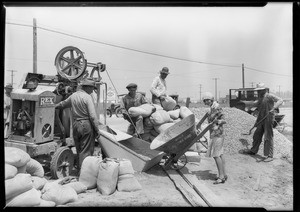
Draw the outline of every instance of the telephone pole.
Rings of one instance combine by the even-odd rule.
[[[250,83],[252,88],[254,87],[254,82],[252,82]]]
[[[244,64],[242,64],[242,83],[243,89],[245,87],[244,84]]]
[[[18,72],[15,70],[6,70],[10,72],[11,72],[11,83],[14,88],[13,83],[14,85],[13,80],[14,75],[13,72]]]
[[[218,78],[213,78],[214,81],[215,79],[215,99],[217,102],[217,82]]]
[[[200,85],[200,101],[199,101],[201,105],[201,89],[202,85],[200,83],[199,87]]]
[[[33,73],[37,73],[37,31],[36,24],[36,20],[34,17],[33,22]]]

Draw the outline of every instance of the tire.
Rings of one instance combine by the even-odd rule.
[[[69,147],[59,147],[54,153],[51,160],[50,168],[50,172],[53,178],[56,179],[63,178],[70,175],[74,165],[74,155],[72,151]]]
[[[110,109],[106,109],[106,114],[107,116],[112,117],[112,113]]]
[[[117,108],[115,111],[116,117],[120,117],[119,118],[123,117],[122,109],[121,108]]]

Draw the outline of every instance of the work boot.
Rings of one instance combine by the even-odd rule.
[[[266,162],[270,162],[274,160],[274,158],[270,156],[267,157],[262,161]]]
[[[253,152],[249,149],[246,149],[241,152],[244,154],[253,155],[257,154]]]

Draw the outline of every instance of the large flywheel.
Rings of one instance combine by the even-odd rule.
[[[71,46],[67,46],[59,51],[55,59],[55,64],[58,74],[64,78],[66,78],[70,80],[74,80],[78,78],[84,74],[87,66],[87,62],[83,54],[78,48]]]

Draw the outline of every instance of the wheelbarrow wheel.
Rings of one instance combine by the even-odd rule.
[[[169,167],[174,170],[179,170],[183,168],[187,163],[187,158],[185,154],[184,154],[176,161],[174,161],[172,156],[168,155],[167,154],[166,159],[164,165],[165,168]]]
[[[50,171],[53,178],[56,179],[63,178],[69,176],[73,168],[74,162],[74,157],[73,153],[71,149],[67,147],[62,147],[58,148],[52,157],[51,163],[50,166]]]

